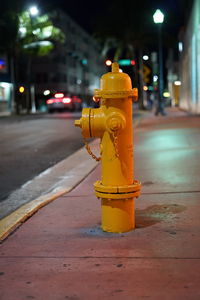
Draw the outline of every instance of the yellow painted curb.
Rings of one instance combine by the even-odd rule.
[[[69,189],[62,189],[56,193],[49,193],[34,200],[22,206],[18,209],[12,213],[1,220],[0,221],[0,241],[3,241],[7,236],[24,222],[36,212],[41,208],[54,200],[59,197],[65,194],[71,190],[71,188],[67,188]]]

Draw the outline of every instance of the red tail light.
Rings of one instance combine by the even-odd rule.
[[[73,102],[80,103],[82,102],[81,99],[76,96],[71,97],[73,98]]]
[[[62,101],[64,103],[68,104],[72,102],[72,99],[68,97],[67,98],[63,98]]]
[[[46,101],[47,104],[51,104],[55,101],[52,99],[50,99]]]

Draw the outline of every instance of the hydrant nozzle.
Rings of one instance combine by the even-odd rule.
[[[77,127],[81,127],[81,118],[80,120],[76,120],[74,121],[74,125]]]
[[[132,105],[132,100],[136,100],[137,96],[137,89],[133,88],[130,77],[126,74],[119,71],[119,66],[116,62],[112,64],[112,71],[105,74],[101,77],[100,84],[100,89],[95,89],[94,94],[95,99],[101,99],[101,104],[99,108],[84,108],[82,112],[82,116],[80,120],[75,120],[75,126],[81,127],[83,138],[96,137],[100,138],[101,160],[101,179],[94,183],[95,194],[101,200],[102,216],[102,226],[103,231],[120,233],[129,231],[135,228],[134,199],[140,195],[141,183],[134,179],[133,164],[133,158]],[[90,149],[89,153],[94,158]]]

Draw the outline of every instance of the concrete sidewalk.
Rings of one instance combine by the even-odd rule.
[[[67,299],[75,300],[82,299],[86,300],[95,299],[182,299],[200,299],[200,200],[200,118],[188,115],[175,109],[170,109],[167,117],[155,117],[151,114],[147,114],[135,131],[135,179],[142,181],[142,195],[135,201],[136,213],[136,227],[134,231],[122,234],[113,234],[102,232],[100,228],[101,213],[100,208],[100,201],[94,196],[93,187],[94,181],[100,178],[100,170],[99,166],[94,170],[74,189],[41,209],[29,219],[1,244],[0,257],[0,300],[42,299],[54,300]]]

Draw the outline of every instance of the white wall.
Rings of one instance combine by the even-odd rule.
[[[180,103],[180,107],[189,111],[193,113],[200,113],[200,0],[195,0],[194,5],[192,9],[191,14],[185,34],[183,42],[183,52],[181,56],[181,63],[180,72],[182,84],[181,89]]]

